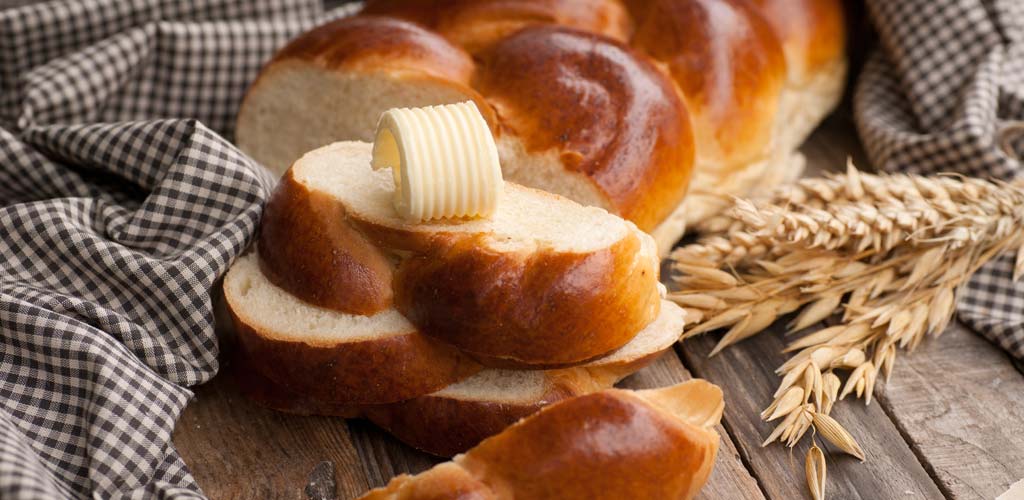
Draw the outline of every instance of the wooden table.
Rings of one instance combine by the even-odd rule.
[[[839,402],[832,414],[854,434],[869,458],[863,465],[853,458],[826,450],[828,465],[827,493],[830,499],[993,499],[1024,476],[1024,369],[980,337],[955,324],[939,339],[926,341],[914,354],[899,353],[891,381],[880,386],[876,403],[866,407],[861,400]],[[263,409],[241,397],[229,376],[222,374],[195,390],[196,398],[184,412],[173,439],[202,489],[213,499],[262,499],[353,498],[403,472],[415,473],[431,467],[438,459],[408,448],[365,421],[346,421],[340,418],[291,416]],[[706,357],[720,334],[711,334],[679,344],[652,366],[623,381],[622,387],[645,388],[672,384],[696,375],[718,384],[725,390],[726,408],[720,432],[722,445],[714,472],[700,499],[807,499],[803,467],[808,440],[792,451],[776,444],[763,449],[759,445],[771,429],[757,417],[779,382],[772,370],[783,362],[781,324],[712,358]],[[814,135],[804,148],[811,170],[841,169],[849,155],[865,166],[849,118],[834,115]]]

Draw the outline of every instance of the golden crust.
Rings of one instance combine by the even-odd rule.
[[[599,36],[552,26],[537,26],[518,31],[477,56],[479,61],[473,85],[495,108],[502,132],[517,137],[529,152],[555,151],[566,170],[586,175],[608,199],[615,212],[634,222],[643,230],[649,230],[667,215],[683,198],[690,177],[694,154],[693,138],[688,115],[675,86],[647,59],[626,46]]]
[[[770,26],[743,0],[646,0],[634,3],[638,24],[632,40],[633,47],[664,63],[681,90],[693,121],[700,167],[707,165],[734,171],[767,155],[770,149],[781,92],[786,76],[786,64],[781,47]]]
[[[320,26],[297,37],[277,53],[268,66],[280,61],[295,59],[313,62],[325,69],[381,72],[387,70],[416,71],[450,81],[467,83],[473,70],[473,63],[468,54],[436,34],[414,24],[391,18],[364,16],[356,16],[336,20]]]
[[[718,436],[712,431],[687,424],[669,416],[659,409],[612,389],[567,400],[547,408],[501,433],[484,441],[455,461],[501,496],[508,498],[561,499],[691,498],[706,480],[713,465],[718,446]]]
[[[821,71],[826,71],[844,58],[846,39],[843,5],[839,0],[752,0],[762,15],[772,26],[785,51],[790,68],[790,77],[796,85],[801,85]]]
[[[620,379],[643,368],[661,355],[663,350],[616,366],[567,368],[545,372],[549,382],[543,395],[538,399],[512,403],[482,400],[468,400],[432,394],[393,404],[362,407],[362,415],[410,446],[431,454],[448,457],[464,452],[489,437],[498,434],[509,426],[555,402],[609,388]]]
[[[362,14],[390,16],[411,21],[441,34],[451,41],[471,52],[476,52],[525,27],[541,24],[555,24],[602,35],[621,41],[627,40],[629,28],[629,18],[620,2],[608,0],[445,0],[440,2],[432,0],[369,0],[363,9]]]
[[[448,462],[436,466],[429,470],[415,476],[403,474],[392,479],[385,488],[375,489],[362,496],[361,500],[491,500],[497,498],[491,490],[486,485],[475,478],[464,469],[456,464]]]
[[[438,456],[450,457],[476,446],[481,441],[502,431],[519,420],[540,410],[545,406],[565,399],[609,388],[617,381],[647,366],[665,351],[658,351],[630,361],[607,366],[570,368],[545,372],[547,381],[543,394],[537,398],[515,402],[480,399],[463,399],[442,394],[429,394],[394,403],[375,405],[358,405],[333,403],[290,390],[264,376],[243,357],[235,358],[231,371],[242,393],[258,403],[278,411],[303,415],[328,415],[349,418],[367,418],[413,448]]]
[[[640,239],[631,232],[627,237],[609,248],[585,254],[575,254],[540,250],[527,255],[486,251],[479,241],[487,235],[470,235],[435,239],[431,250],[404,259],[395,274],[395,307],[424,333],[453,345],[491,366],[547,366],[585,362],[623,346],[658,315],[660,303],[656,285],[658,273],[650,259],[640,257]]]
[[[343,202],[301,186],[289,172],[278,187],[266,211],[258,244],[261,267],[271,281],[294,295],[313,304],[351,314],[370,314],[391,305],[411,321],[422,333],[456,347],[488,366],[540,368],[583,363],[623,346],[656,317],[660,310],[655,263],[645,252],[639,234],[629,230],[621,240],[605,248],[583,253],[540,248],[525,252],[492,250],[489,234],[415,231],[415,227],[391,228],[346,213]],[[393,253],[398,266],[394,273],[381,248]]]
[[[714,420],[698,425],[639,394],[612,389],[562,401],[518,422],[453,460],[418,476],[400,476],[384,487],[369,492],[363,499],[420,499],[437,497],[405,494],[423,480],[425,492],[436,492],[439,484],[454,491],[471,490],[480,495],[472,498],[526,498],[544,500],[655,498],[689,499],[695,496],[711,474],[720,438],[708,425],[714,425]],[[702,381],[696,380],[658,391],[669,391],[695,384],[706,385],[715,390],[702,391],[703,400],[691,402],[697,406],[708,406],[716,398],[721,402],[721,391]],[[684,409],[689,402],[679,401],[677,406]]]
[[[351,314],[370,315],[392,306],[392,265],[383,253],[351,225],[344,222],[347,218],[344,206],[323,193],[312,192],[294,180],[290,170],[274,191],[264,210],[257,246],[259,251],[261,271],[272,283],[301,299],[314,305]]]
[[[286,389],[327,405],[375,404],[396,402],[431,393],[467,377],[480,370],[480,365],[453,348],[415,332],[370,340],[321,345],[276,339],[272,332],[266,332],[237,315],[231,304],[232,296],[226,294],[242,357],[265,377]]]

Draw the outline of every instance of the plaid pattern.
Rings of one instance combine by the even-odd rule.
[[[253,237],[262,205],[274,181],[227,141],[242,93],[265,59],[292,35],[352,8],[323,14],[319,0],[87,0],[35,3],[17,0],[0,11],[0,348],[0,498],[195,498],[203,496],[169,441],[174,424],[192,393],[185,387],[206,381],[217,371],[217,347],[209,289]],[[1010,121],[1024,118],[1024,4],[1012,0],[941,5],[925,0],[893,2],[874,0],[871,7],[885,46],[868,64],[855,96],[860,128],[873,160],[887,169],[954,170],[982,176],[1014,177],[1021,166],[1015,156],[1024,145]],[[1017,355],[1024,355],[1022,289],[1008,281],[1012,261],[1002,258],[972,280],[961,302],[961,317]]]
[[[218,367],[210,289],[251,240],[274,179],[222,138],[231,136],[235,113],[244,91],[264,61],[291,36],[346,10],[324,14],[319,0],[82,0],[31,4],[0,11],[0,498],[197,498],[203,496],[170,441],[176,419],[192,395],[186,387],[211,379]]]
[[[868,155],[876,166],[886,170],[919,173],[957,172],[976,177],[1024,180],[1024,40],[1024,3],[1019,0],[965,0],[959,1],[907,0],[901,1],[867,0],[868,10],[880,36],[881,46],[867,62],[859,78],[854,98],[856,121]],[[958,318],[1017,358],[1024,359],[1024,283],[1012,282],[1013,256],[1005,256],[982,268],[959,294]]]

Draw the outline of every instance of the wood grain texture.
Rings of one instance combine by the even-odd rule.
[[[371,488],[383,486],[393,477],[403,473],[414,474],[421,472],[445,460],[414,449],[401,443],[384,431],[367,421],[363,420],[352,420],[348,423],[353,442],[358,452],[365,473]]]
[[[722,386],[725,391],[725,423],[768,497],[774,499],[795,499],[807,497],[803,462],[811,441],[805,438],[793,451],[778,444],[762,448],[760,444],[773,427],[760,421],[759,412],[769,404],[779,381],[773,370],[787,359],[781,352],[783,347],[782,324],[776,324],[767,331],[727,349],[713,358],[706,357],[721,335],[711,334],[687,340],[679,348],[684,360],[694,374]],[[820,444],[825,452],[828,465],[828,497],[834,499],[859,499],[870,500],[906,497],[936,499],[944,497],[893,423],[878,404],[866,406],[859,402],[838,403],[831,414],[853,434],[867,455],[867,461],[861,465],[855,458],[837,452],[834,448]]]
[[[1024,378],[1003,352],[961,325],[953,324],[939,339],[927,339],[914,353],[899,356],[890,381],[882,385],[878,398],[950,499],[995,498],[1024,476]]]
[[[322,461],[333,463],[337,498],[351,498],[365,491],[369,484],[359,457],[349,435],[345,421],[337,418],[288,415],[260,407],[239,394],[230,375],[223,369],[211,382],[195,388],[196,397],[182,414],[172,439],[202,490],[211,498],[221,500],[240,499],[308,499],[305,490],[314,471]]]

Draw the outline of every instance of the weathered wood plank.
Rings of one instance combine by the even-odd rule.
[[[806,439],[792,451],[777,444],[762,449],[759,445],[772,428],[760,421],[759,413],[769,402],[779,380],[773,370],[786,359],[780,352],[784,344],[778,324],[771,329],[726,350],[713,358],[706,358],[720,335],[712,334],[690,339],[678,346],[684,361],[694,374],[719,384],[726,390],[725,424],[769,499],[787,500],[807,497],[803,463],[810,440]],[[836,405],[833,414],[856,438],[869,459],[862,465],[855,458],[834,452],[825,445],[820,445],[826,452],[828,469],[828,498],[869,500],[907,497],[935,499],[944,497],[902,437],[896,427],[878,404],[865,407],[862,403],[846,401]]]
[[[900,353],[891,380],[880,388],[879,399],[949,498],[995,498],[1024,476],[1024,378],[1003,352],[961,325],[953,324],[940,338],[927,340],[914,353]]]
[[[706,485],[697,498],[701,500],[734,499],[756,500],[765,498],[757,483],[740,459],[735,443],[723,426],[719,425],[716,430],[722,438],[714,470]],[[624,388],[639,389],[662,387],[675,384],[692,378],[675,353],[668,352],[652,365],[622,381],[619,385]]]
[[[225,370],[211,381],[195,389],[196,397],[183,413],[173,434],[173,442],[204,492],[210,497],[220,500],[266,498],[307,499],[305,490],[311,474],[322,461],[332,462],[336,478],[336,493],[339,498],[351,498],[364,492],[369,484],[344,420],[330,417],[306,417],[279,413],[259,406],[240,395],[229,373]]]

